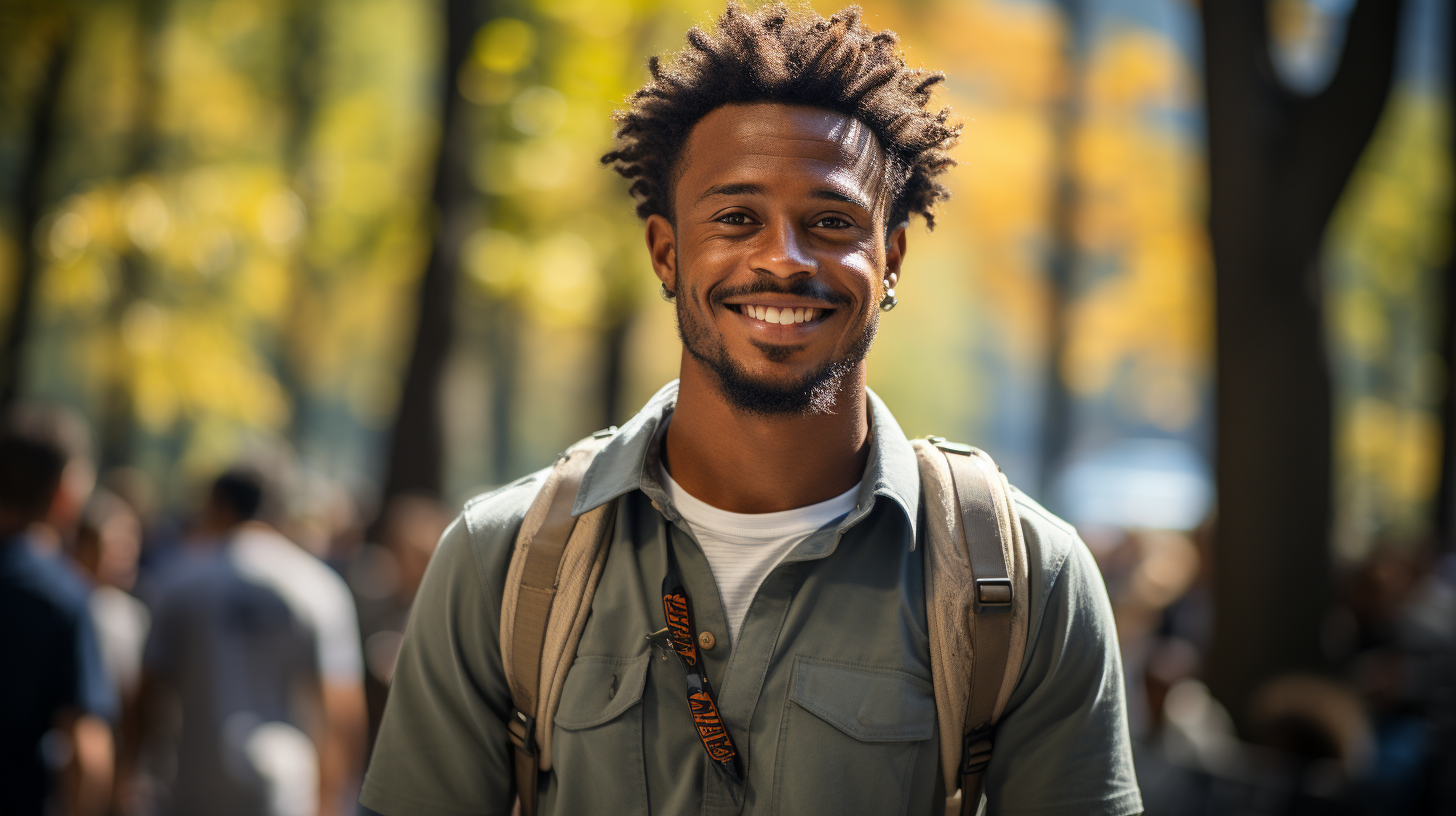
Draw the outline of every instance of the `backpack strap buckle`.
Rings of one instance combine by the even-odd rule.
[[[975,580],[976,592],[976,597],[979,604],[987,606],[1010,606],[1013,599],[1013,591],[1010,578],[982,578]]]
[[[991,759],[993,743],[992,739],[993,729],[989,722],[985,722],[964,735],[962,749],[962,759],[960,767],[961,778],[983,772]]]
[[[972,446],[961,443],[948,441],[945,437],[935,436],[925,437],[929,443],[940,450],[947,453],[952,453],[965,456],[973,455],[975,450]]]
[[[535,757],[537,753],[536,736],[536,718],[528,716],[518,709],[513,708],[511,717],[507,724],[507,728],[514,747],[529,757]]]

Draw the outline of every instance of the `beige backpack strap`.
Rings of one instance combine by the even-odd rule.
[[[1007,483],[988,455],[978,449],[934,439],[915,441],[925,495],[927,531],[927,588],[933,680],[941,738],[942,769],[948,789],[961,788],[959,812],[965,816],[974,814],[979,804],[983,773],[990,759],[994,724],[1003,712],[1019,673],[1027,635],[1027,555]]]
[[[611,428],[578,443],[566,452],[551,471],[524,518],[508,570],[502,602],[500,640],[503,668],[512,693],[513,711],[508,725],[513,751],[521,816],[535,816],[539,774],[550,769],[551,723],[560,698],[560,692],[590,610],[591,602],[606,556],[616,503],[611,501],[576,518],[570,514],[587,467],[617,429]]]

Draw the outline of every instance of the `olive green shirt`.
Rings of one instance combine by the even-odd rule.
[[[574,513],[617,501],[614,537],[554,722],[552,771],[541,777],[540,814],[936,814],[942,790],[928,642],[918,466],[914,451],[885,405],[871,393],[871,451],[855,511],[806,538],[767,576],[754,598],[736,643],[730,637],[709,564],[656,478],[660,439],[678,393],[674,382],[658,393],[599,453],[580,485]],[[511,750],[505,725],[513,706],[499,651],[500,610],[508,562],[520,524],[546,473],[542,471],[470,501],[440,542],[415,603],[360,802],[386,815],[510,814],[514,793]],[[1022,672],[999,726],[985,781],[988,814],[1121,815],[1142,810],[1131,758],[1121,666],[1108,598],[1095,564],[1073,530],[1018,492],[1014,493],[1029,555],[1030,625]],[[690,717],[683,666],[656,653],[643,636],[666,626],[661,595],[668,546],[673,548],[698,631],[712,632],[716,643],[702,655],[723,718],[745,765],[745,783],[734,783],[711,766]]]

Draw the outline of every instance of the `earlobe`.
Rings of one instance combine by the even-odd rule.
[[[677,287],[676,276],[676,258],[675,235],[672,225],[663,216],[655,214],[646,219],[645,236],[654,273],[668,290],[675,292]]]
[[[887,288],[895,288],[898,284],[907,246],[907,224],[900,224],[890,235],[886,243],[886,270],[885,279]]]

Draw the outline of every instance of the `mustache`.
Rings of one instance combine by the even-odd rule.
[[[842,307],[853,305],[850,297],[831,288],[817,278],[801,278],[785,281],[769,278],[760,278],[751,283],[715,290],[710,299],[715,306],[723,306],[725,299],[757,294],[778,294],[808,298]]]

